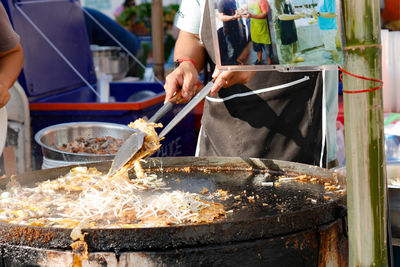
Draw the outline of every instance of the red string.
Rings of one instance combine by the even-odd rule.
[[[381,89],[383,86],[383,81],[381,80],[370,78],[368,78],[354,74],[351,73],[347,71],[340,67],[339,66],[339,70],[346,74],[360,79],[377,82],[382,83],[378,86],[373,88],[363,90],[353,91],[343,90],[343,93],[352,93],[350,94],[358,93],[362,93],[374,91]],[[340,76],[341,82],[342,80],[342,73]]]
[[[180,64],[181,63],[185,61],[191,62],[195,68],[196,70],[197,68],[195,61],[189,58],[182,58],[177,60]]]

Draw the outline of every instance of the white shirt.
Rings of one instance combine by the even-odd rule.
[[[176,27],[184,31],[191,33],[200,35],[201,29],[201,25],[203,20],[203,16],[205,4],[205,0],[182,0],[180,7],[176,15],[177,15]]]

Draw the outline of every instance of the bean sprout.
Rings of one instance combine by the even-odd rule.
[[[69,227],[75,228],[82,222],[91,227],[97,227],[108,228],[144,226],[151,227],[173,224],[190,223],[200,216],[201,211],[217,204],[212,202],[202,200],[199,194],[176,190],[172,191],[166,187],[165,182],[154,174],[139,178],[130,180],[118,177],[109,178],[93,168],[77,167],[70,170],[68,174],[57,179],[40,183],[34,188],[13,188],[7,192],[0,193],[0,219],[9,223],[40,226]],[[224,214],[223,208],[217,210],[212,219]]]

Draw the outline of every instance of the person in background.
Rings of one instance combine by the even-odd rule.
[[[223,25],[222,29],[223,35],[219,34],[221,42],[222,36],[224,37],[226,46],[226,59],[222,58],[223,65],[236,65],[240,63],[237,60],[244,48],[246,44],[246,37],[244,29],[244,25],[241,24],[241,17],[237,9],[237,5],[235,0],[218,0],[218,10],[217,17],[222,21]]]
[[[304,14],[296,14],[293,6],[290,0],[272,0],[271,7],[273,8],[272,13],[274,18],[276,35],[278,40],[279,47],[281,64],[300,62],[305,60],[300,57],[296,57],[298,47],[297,43],[298,39],[296,27],[295,20],[306,17]]]
[[[0,4],[0,108],[4,107],[10,99],[10,95],[9,90],[17,79],[23,65],[23,52],[22,48],[20,44],[20,37],[13,29],[7,14],[2,4]]]
[[[215,80],[210,95],[206,97],[197,147],[196,156],[207,156],[252,157],[285,160],[323,166],[327,166],[327,157],[323,134],[323,83],[321,71],[308,72],[248,71],[221,71],[216,68],[213,75]],[[176,69],[167,76],[164,88],[166,92],[165,101],[170,101],[179,90],[183,101],[187,101],[199,91],[198,80],[198,73],[205,67],[207,55],[215,62],[215,54],[210,23],[210,14],[207,0],[186,0],[181,3],[177,25],[180,31],[175,47],[174,59],[179,63]],[[337,95],[337,88],[329,88],[335,90]]]
[[[320,30],[321,40],[323,41],[325,50],[330,52],[334,61],[334,62],[338,63],[339,57],[336,47],[336,43],[335,41],[337,33],[336,3],[335,0],[319,0],[317,7],[313,11],[313,16],[318,18],[318,23]]]
[[[270,10],[267,0],[257,0],[253,1],[249,1],[248,6],[248,12],[244,15],[246,18],[250,18],[250,26],[251,38],[253,42],[253,48],[257,55],[257,59],[255,65],[265,64],[262,59],[263,51],[267,52],[266,53],[267,64],[271,65],[272,52],[272,48],[270,35],[269,30],[267,17]]]

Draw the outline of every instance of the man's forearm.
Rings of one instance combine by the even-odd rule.
[[[193,60],[196,64],[197,71],[199,72],[203,69],[205,62],[205,56],[206,54],[204,46],[200,41],[199,36],[184,31],[180,31],[178,38],[175,45],[174,56],[174,60],[180,59],[184,59],[184,58]]]
[[[236,16],[229,15],[225,15],[221,13],[217,13],[217,18],[218,18],[223,22],[224,22],[235,20],[239,18]]]
[[[296,20],[304,17],[305,16],[298,14],[300,15],[295,14],[291,15],[293,14],[281,14],[283,15],[279,15],[278,18],[283,21],[285,21]]]
[[[0,82],[4,87],[8,88],[12,87],[18,76],[22,68],[23,62],[23,55],[22,48],[19,43],[16,47],[6,52],[0,52]]]
[[[329,18],[336,18],[336,14],[335,13],[325,12],[320,12],[319,15],[320,17]]]
[[[263,19],[267,17],[267,13],[262,13],[260,14],[250,14],[250,18],[259,19]]]

